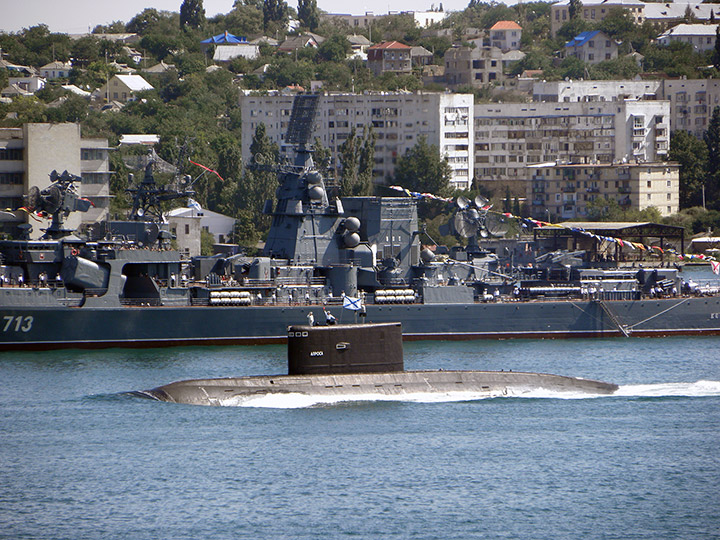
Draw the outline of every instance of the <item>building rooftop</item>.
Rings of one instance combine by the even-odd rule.
[[[520,25],[513,21],[499,21],[493,25],[489,30],[521,30],[522,28]]]
[[[378,44],[372,46],[368,49],[376,49],[374,50],[381,49],[411,49],[411,47],[402,43],[395,41],[388,42],[382,42]]]
[[[116,77],[128,87],[132,91],[137,91],[152,90],[155,88],[139,75],[116,75]]]

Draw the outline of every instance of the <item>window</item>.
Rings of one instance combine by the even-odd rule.
[[[23,148],[0,148],[0,161],[10,160],[15,161],[19,161],[23,160]]]
[[[185,224],[185,235],[189,235],[190,233],[190,228],[189,224]]]

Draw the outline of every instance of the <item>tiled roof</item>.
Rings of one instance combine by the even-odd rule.
[[[522,28],[521,26],[513,21],[499,21],[492,26],[490,30],[521,30]]]
[[[372,46],[368,49],[411,49],[411,47],[396,41],[389,42],[383,42]]]

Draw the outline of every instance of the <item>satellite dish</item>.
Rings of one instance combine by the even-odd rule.
[[[466,209],[469,206],[470,202],[467,198],[461,195],[456,200],[456,204],[459,209],[462,210]]]
[[[465,213],[456,213],[454,220],[454,227],[456,231],[461,237],[469,238],[477,235],[478,229],[478,223],[472,220],[468,219]]]
[[[40,202],[40,189],[36,186],[32,186],[29,190],[27,200],[27,206],[30,211],[34,211],[38,206]]]

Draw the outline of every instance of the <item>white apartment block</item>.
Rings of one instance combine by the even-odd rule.
[[[714,109],[720,105],[720,80],[714,79],[677,79],[663,81],[661,98],[669,101],[671,109],[671,120],[670,125],[671,131],[686,130],[701,139],[708,126]]]
[[[633,100],[642,100],[646,101],[665,100],[670,103],[669,120],[669,128],[671,133],[677,130],[685,130],[700,138],[707,129],[714,108],[720,106],[720,79],[686,79],[682,78],[650,81],[632,80],[600,81],[555,81],[551,82],[537,81],[533,83],[533,100],[539,102],[603,102]]]
[[[372,126],[376,135],[374,181],[381,184],[392,182],[397,159],[416,144],[420,136],[425,136],[429,144],[437,146],[441,154],[447,158],[452,170],[451,186],[466,189],[471,187],[473,170],[473,96],[468,94],[424,93],[383,93],[358,94],[344,93],[320,94],[313,138],[319,138],[323,146],[331,150],[333,168],[339,171],[339,149],[354,127],[360,136],[364,126]],[[240,98],[243,121],[242,128],[242,156],[245,163],[250,161],[250,147],[257,125],[265,123],[267,135],[280,146],[283,154],[289,155],[293,148],[283,143],[290,118],[294,95],[247,95]]]
[[[636,24],[640,25],[647,21],[665,30],[674,21],[681,22],[688,10],[699,21],[710,21],[711,17],[720,13],[720,4],[693,2],[643,2],[639,0],[583,0],[579,15],[584,20],[591,23],[597,23],[603,20],[613,8],[622,8],[627,10],[634,19]],[[561,0],[551,6],[551,30],[553,37],[561,27],[570,20],[569,11],[570,0]]]
[[[41,191],[50,185],[50,173],[54,170],[61,174],[65,170],[82,178],[82,183],[75,185],[81,196],[89,198],[96,206],[86,213],[74,212],[65,221],[66,228],[73,229],[84,223],[91,223],[106,217],[109,198],[109,176],[108,141],[104,139],[81,139],[79,124],[66,123],[62,124],[25,124],[19,128],[0,128],[0,208],[18,209],[25,204],[24,197],[32,186],[37,186]],[[18,224],[28,222],[27,215],[23,212],[0,214],[0,232],[15,233]],[[39,238],[42,234],[40,228],[50,224],[31,221],[33,228],[33,238]]]
[[[662,80],[656,80],[573,80],[565,81],[534,81],[533,86],[533,101],[540,102],[589,102],[635,100],[657,100],[661,94]]]
[[[679,167],[677,163],[576,164],[545,163],[531,166],[532,174],[531,181],[528,185],[527,197],[533,218],[551,221],[563,219],[584,218],[588,216],[588,205],[597,200],[604,201],[615,200],[622,209],[642,210],[653,206],[664,216],[677,213],[679,209]]]
[[[655,162],[665,160],[669,149],[669,103],[665,101],[626,101],[622,102],[524,103],[480,104],[475,106],[474,124],[475,130],[475,175],[479,181],[494,180],[513,180],[527,178],[527,166],[539,163],[550,162],[573,163]]]
[[[327,13],[321,16],[326,19],[344,22],[353,29],[362,28],[370,28],[374,22],[388,16],[397,15],[411,15],[417,28],[426,28],[441,22],[448,16],[449,12],[439,11],[390,11],[386,14],[375,14],[371,11],[367,11],[364,15],[340,14]]]

